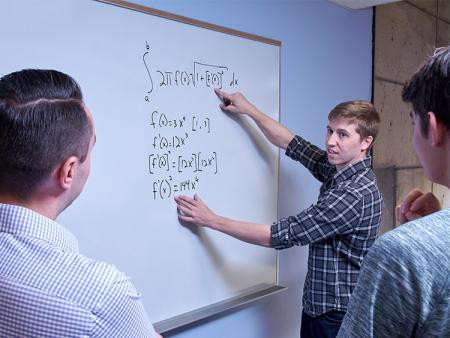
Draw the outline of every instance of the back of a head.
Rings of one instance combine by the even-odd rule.
[[[404,86],[402,95],[403,101],[411,103],[415,113],[420,117],[422,132],[426,137],[428,133],[428,112],[433,112],[438,120],[441,121],[450,131],[450,46],[436,49],[434,55],[427,59],[426,61],[412,77],[408,83]]]
[[[362,100],[355,100],[351,101],[342,102],[332,109],[328,116],[328,120],[345,119],[350,122],[356,124],[356,130],[362,138],[372,136],[374,141],[377,135],[380,119],[379,115],[372,103]]]
[[[82,94],[79,86],[74,79],[63,73],[53,70],[28,69],[6,75],[0,79],[0,192],[26,200],[63,160],[73,155],[84,161],[87,154],[92,129],[83,105]]]

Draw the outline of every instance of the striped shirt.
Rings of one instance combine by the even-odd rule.
[[[0,337],[155,337],[155,333],[143,307],[139,294],[130,279],[111,265],[90,259],[78,253],[78,242],[72,234],[57,223],[26,208],[0,203]]]
[[[304,286],[303,299],[303,310],[311,316],[318,316],[332,310],[345,311],[357,280],[363,258],[377,237],[383,205],[382,197],[376,184],[376,180],[372,170],[370,157],[345,167],[338,171],[328,161],[326,152],[296,136],[290,143],[285,154],[304,165],[322,184],[317,203],[309,207],[297,215],[281,219],[272,225],[272,244],[277,250],[297,245],[309,245],[308,270]]]

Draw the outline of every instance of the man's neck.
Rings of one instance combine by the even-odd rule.
[[[5,194],[0,194],[0,203],[5,204],[14,205],[26,208],[31,210],[53,220],[55,220],[59,213],[56,210],[56,208],[52,207],[55,204],[50,201],[37,201],[33,199],[26,200],[13,196]]]

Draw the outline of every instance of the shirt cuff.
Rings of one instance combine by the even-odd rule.
[[[272,247],[278,250],[288,248],[293,246],[293,245],[289,239],[289,233],[290,229],[289,222],[285,219],[281,219],[281,220],[272,224],[271,229],[271,233]]]

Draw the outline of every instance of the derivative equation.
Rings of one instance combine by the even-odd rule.
[[[153,185],[153,200],[160,199],[167,199],[171,198],[175,194],[195,190],[200,180],[197,176],[188,179],[176,180],[171,176],[167,176],[169,177],[159,179],[154,181],[152,185]]]
[[[169,172],[174,171],[178,173],[183,173],[187,171],[190,171],[194,173],[201,172],[208,170],[213,174],[217,174],[218,170],[217,152],[213,152],[210,154],[204,154],[201,152],[193,153],[189,155],[174,155],[169,151],[162,154],[150,154],[148,159],[149,165],[149,173],[153,175],[162,173],[163,172]]]

